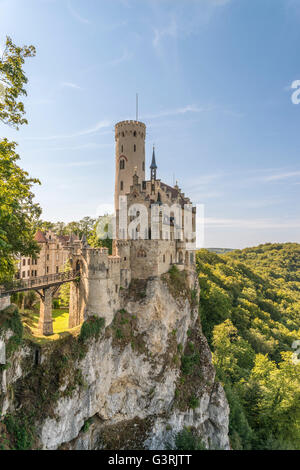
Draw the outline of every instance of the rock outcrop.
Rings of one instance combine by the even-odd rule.
[[[215,379],[215,373],[211,360],[211,354],[206,340],[202,333],[199,320],[197,299],[198,289],[190,289],[186,284],[176,285],[167,274],[163,279],[157,278],[134,284],[123,295],[123,307],[116,315],[112,323],[108,325],[97,335],[85,340],[83,351],[74,353],[76,348],[72,345],[59,356],[59,380],[55,368],[55,358],[50,346],[40,348],[41,364],[34,363],[34,346],[22,346],[22,352],[15,352],[10,364],[16,375],[6,372],[6,382],[4,387],[2,377],[2,415],[17,413],[28,408],[32,395],[26,400],[29,377],[35,388],[36,401],[45,394],[45,377],[40,368],[48,366],[49,359],[58,388],[51,396],[53,401],[51,408],[47,406],[35,419],[36,440],[34,446],[43,449],[165,449],[167,445],[173,447],[176,434],[187,426],[199,435],[207,448],[229,449],[228,431],[229,409],[223,388]],[[62,363],[66,360],[64,377]],[[26,369],[21,364],[21,359],[26,362]],[[15,389],[15,393],[7,393],[10,388]],[[75,338],[70,339],[74,342],[80,342]],[[47,383],[48,391],[52,385]],[[6,384],[8,375],[10,384]]]

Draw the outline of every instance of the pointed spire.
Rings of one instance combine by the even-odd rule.
[[[150,169],[152,170],[157,169],[155,154],[155,146],[153,145],[152,163],[151,164]]]
[[[151,180],[156,180],[156,172],[157,168],[155,154],[155,148],[153,144],[153,151],[152,158],[152,162],[150,167],[151,171]]]

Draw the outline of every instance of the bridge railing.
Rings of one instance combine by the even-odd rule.
[[[50,274],[38,277],[31,278],[26,280],[15,280],[10,282],[4,283],[4,285],[0,286],[0,295],[8,293],[12,293],[18,291],[24,290],[28,290],[32,289],[57,283],[70,281],[76,279],[80,275],[80,271],[76,270],[72,270],[60,273]]]

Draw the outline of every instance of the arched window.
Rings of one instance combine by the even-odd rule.
[[[137,254],[137,257],[140,258],[146,258],[147,255],[146,254],[145,250],[141,249],[140,249]]]
[[[123,191],[123,181],[121,181],[120,184],[120,190]]]
[[[163,255],[163,263],[165,263],[166,259],[165,255]]]
[[[125,169],[125,159],[121,159],[120,162],[120,169]]]
[[[121,151],[123,154],[123,149],[124,149],[123,145],[121,145]]]
[[[133,134],[135,138],[137,135],[136,131],[135,130]]]
[[[136,144],[134,144],[134,152],[136,152]]]

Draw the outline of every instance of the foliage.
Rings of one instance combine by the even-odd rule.
[[[12,278],[15,268],[15,259],[17,255],[35,257],[38,252],[38,245],[33,241],[34,233],[33,223],[40,215],[40,206],[33,202],[34,195],[31,190],[32,186],[40,181],[29,177],[28,173],[20,168],[16,163],[19,157],[15,150],[17,144],[4,138],[0,140],[0,283]],[[13,44],[11,38],[7,37],[4,51],[0,60],[0,81],[1,85],[0,114],[0,121],[18,129],[19,125],[26,124],[27,120],[23,117],[25,112],[24,105],[20,100],[20,96],[26,96],[25,86],[27,82],[27,78],[24,72],[23,67],[26,58],[35,56],[35,48],[31,46],[19,47]]]
[[[175,450],[182,450],[184,451],[189,450],[187,451],[194,450],[204,450],[206,449],[200,438],[196,436],[196,434],[189,428],[185,427],[183,430],[178,433],[177,434],[175,438]]]
[[[27,120],[23,117],[25,113],[24,105],[19,99],[20,96],[26,96],[26,91],[24,87],[27,83],[28,80],[23,69],[26,57],[33,57],[35,54],[35,49],[32,45],[21,47],[16,46],[12,41],[10,37],[6,37],[6,44],[2,56],[0,59],[0,78],[1,88],[0,113],[0,120],[4,123],[12,126],[18,129],[18,125],[27,124]]]
[[[55,223],[47,221],[40,220],[36,222],[35,227],[36,230],[46,231],[51,230],[57,235],[69,235],[74,234],[81,238],[85,234],[86,238],[90,237],[96,222],[96,219],[87,216],[79,221],[73,221],[67,224],[60,221]]]
[[[8,359],[15,350],[21,345],[23,336],[23,326],[20,315],[18,309],[15,305],[11,305],[0,312],[0,332],[5,330],[9,330],[13,332],[13,334],[8,340],[6,344],[6,358]]]
[[[62,284],[59,290],[59,298],[62,304],[63,305],[67,307],[68,305],[69,307],[70,299],[70,283],[64,283],[66,284]],[[71,264],[69,260],[68,260],[62,269],[63,272],[67,272],[71,270]]]
[[[34,195],[31,190],[34,183],[39,183],[39,181],[29,177],[27,172],[21,169],[16,163],[19,158],[15,151],[16,144],[5,139],[0,142],[0,267],[0,282],[9,279],[13,275],[15,267],[15,255],[19,254],[23,256],[28,256],[35,257],[39,250],[37,243],[33,240],[34,236],[33,222],[40,216],[40,209],[39,205],[33,202]]]
[[[300,339],[300,244],[286,244],[267,244],[254,248],[232,251],[220,256],[205,250],[200,250],[197,255],[197,266],[201,291],[199,310],[204,331],[213,350],[213,359],[219,380],[223,381],[230,406],[230,436],[233,449],[300,449],[300,382],[299,365],[293,362],[291,348],[293,341]]]
[[[108,248],[109,252],[109,254],[112,254],[112,239],[107,236],[109,227],[108,226],[108,220],[109,222],[111,216],[107,215],[103,217],[105,218],[100,217],[95,223],[93,228],[88,239],[88,243],[89,243],[91,247],[95,248],[100,247],[104,247]],[[103,233],[101,233],[102,237],[99,237],[99,233],[102,229]],[[105,223],[103,228],[103,219]],[[103,239],[103,235],[107,237]],[[106,221],[107,218],[107,223]]]
[[[81,329],[79,337],[79,341],[81,342],[85,342],[90,339],[93,338],[98,338],[100,334],[100,333],[105,325],[105,321],[104,318],[100,318],[95,316],[91,316],[83,323]]]

